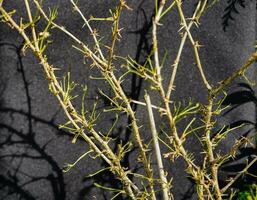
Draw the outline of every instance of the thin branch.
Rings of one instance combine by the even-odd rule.
[[[146,103],[139,101],[131,99],[130,98],[130,102],[134,103],[138,105],[147,106]],[[151,108],[157,109],[158,110],[162,112],[166,111],[165,110],[164,108],[151,104]]]
[[[99,42],[96,37],[96,34],[91,27],[88,20],[85,17],[77,5],[73,0],[70,0],[75,9],[79,14],[80,15],[84,22],[87,26],[94,40],[97,50],[98,51],[100,55],[102,60],[106,60],[105,59],[102,52],[100,47]]]
[[[205,187],[208,191],[208,186],[204,185],[204,181],[202,178],[205,176],[199,176],[197,173],[199,172],[199,168],[195,165],[193,161],[190,157],[188,153],[185,149],[183,145],[183,143],[178,135],[178,134],[174,118],[170,109],[170,103],[169,99],[167,99],[164,91],[161,77],[161,73],[159,63],[158,53],[157,36],[157,25],[159,24],[159,20],[161,15],[161,12],[165,3],[165,1],[161,0],[160,3],[157,13],[154,19],[153,20],[153,29],[152,33],[153,43],[153,49],[155,66],[157,73],[157,86],[164,104],[165,106],[165,116],[166,114],[168,120],[171,133],[171,138],[174,139],[175,143],[170,145],[175,145],[175,148],[179,155],[184,159],[188,166],[188,170],[190,174],[196,181],[202,183],[204,188]],[[162,112],[161,115],[163,114]]]
[[[18,30],[21,35],[24,39],[25,40],[25,44],[29,46],[29,47],[34,53],[36,50],[36,49],[30,41],[29,37],[25,34],[24,30],[19,27],[16,23],[11,17],[1,5],[0,7],[0,11],[3,15],[4,18],[17,30]]]
[[[188,36],[188,32],[186,31],[185,31],[181,40],[180,45],[178,49],[178,52],[176,56],[174,64],[172,66],[173,70],[172,73],[169,83],[166,95],[167,100],[168,99],[170,99],[171,93],[175,86],[174,85],[175,79],[177,72],[178,67],[182,53],[182,52],[184,48],[185,43]],[[198,23],[196,21],[196,13],[197,15],[199,8],[200,10],[201,1],[199,1],[194,13],[188,26],[188,30],[189,32],[191,28],[194,23]]]
[[[255,158],[248,164],[247,165],[241,172],[238,172],[236,176],[225,186],[221,190],[222,193],[226,192],[236,181],[237,179],[241,177],[244,173],[246,173],[249,168],[257,161],[257,156],[255,156]]]
[[[162,11],[164,7],[166,1],[164,0],[160,0],[159,6],[157,12],[157,13],[153,20],[152,36],[153,38],[153,49],[155,65],[157,76],[157,80],[158,78],[160,82],[161,80],[161,68],[159,62],[158,46],[157,33],[157,26],[159,25],[159,21],[161,17]]]
[[[222,200],[222,194],[219,187],[218,178],[218,166],[216,162],[215,161],[213,145],[210,134],[213,127],[212,119],[213,111],[212,112],[214,100],[212,96],[209,96],[208,99],[208,104],[206,107],[204,122],[205,124],[205,136],[203,139],[206,145],[206,154],[208,158],[209,163],[211,170],[212,179],[212,183],[214,186],[215,193],[216,197],[217,200]]]
[[[73,34],[69,31],[63,26],[61,26],[54,22],[50,20],[42,8],[38,0],[33,0],[39,12],[40,12],[47,22],[50,22],[53,26],[54,27],[58,29],[67,35],[77,43],[81,46],[82,46],[84,51],[85,51],[87,56],[88,56],[93,59],[92,60],[97,62],[104,66],[105,65],[106,65],[105,61],[100,58],[91,50],[79,39]]]
[[[244,64],[235,72],[227,78],[225,80],[221,81],[219,85],[212,90],[212,95],[216,96],[218,93],[222,91],[225,87],[229,85],[238,77],[244,75],[245,71],[255,62],[257,61],[257,52],[254,52],[248,59],[245,64]]]
[[[176,0],[177,7],[182,21],[183,26],[187,32],[190,40],[193,47],[196,61],[197,66],[200,73],[202,79],[204,83],[206,88],[210,91],[212,88],[208,82],[205,76],[201,62],[198,50],[200,46],[199,45],[197,41],[194,41],[194,40],[188,26],[186,21],[185,18],[182,8],[182,4],[181,0]]]
[[[152,105],[151,102],[150,97],[146,92],[145,97],[145,98],[148,114],[150,123],[151,133],[152,131],[152,136],[155,152],[156,157],[157,161],[158,169],[161,181],[162,186],[163,198],[164,200],[168,200],[171,199],[171,195],[169,191],[169,184],[167,180],[163,165],[161,152],[158,140],[158,134],[156,129],[154,117],[152,109]]]
[[[38,42],[37,36],[35,28],[35,24],[34,24],[31,12],[30,6],[28,0],[24,0],[26,7],[27,12],[29,20],[31,25],[32,35],[34,41],[35,47],[37,50],[38,51],[39,51]]]
[[[108,145],[94,129],[90,128],[89,130],[104,148],[106,152],[106,156],[96,145],[89,136],[88,137],[78,124],[78,122],[84,125],[82,126],[88,129],[88,123],[85,119],[80,117],[76,111],[73,105],[69,99],[64,103],[61,96],[65,97],[65,93],[57,80],[52,66],[50,66],[41,53],[37,51],[27,36],[23,29],[21,29],[5,10],[0,6],[0,10],[5,16],[12,25],[24,38],[28,46],[32,49],[36,56],[39,60],[46,74],[47,79],[49,80],[49,84],[52,89],[62,108],[65,114],[69,120],[77,130],[80,134],[83,139],[89,144],[92,149],[106,161],[109,165],[113,167],[117,174],[124,183],[125,190],[132,199],[136,198],[134,193],[131,188],[133,188],[137,194],[140,193],[136,185],[127,177],[127,173],[124,170],[120,165],[120,161],[112,151]],[[107,154],[110,158],[106,157]]]

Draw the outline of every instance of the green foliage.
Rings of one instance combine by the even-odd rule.
[[[257,200],[257,185],[253,184],[254,185],[246,185],[243,190],[238,192],[236,199],[239,200]]]

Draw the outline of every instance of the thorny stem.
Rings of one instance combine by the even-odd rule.
[[[83,48],[93,61],[95,61],[95,64],[101,69],[102,73],[106,73],[106,76],[110,78],[110,81],[115,82],[116,87],[118,87],[115,92],[121,93],[121,95],[125,102],[127,106],[129,115],[131,116],[132,120],[132,125],[134,136],[135,134],[136,142],[138,143],[144,166],[146,170],[147,175],[149,178],[149,180],[152,180],[152,173],[149,165],[148,164],[147,158],[145,153],[146,151],[143,146],[141,138],[139,133],[139,129],[137,125],[136,120],[134,113],[126,96],[119,82],[116,78],[113,72],[109,72],[113,70],[112,69],[106,70],[110,67],[112,59],[113,59],[113,51],[110,52],[109,56],[108,64],[107,65],[105,61],[103,61],[98,57],[80,40],[71,33],[65,28],[62,26],[60,26],[54,22],[50,22],[54,25],[53,26],[59,29],[70,37],[76,42],[83,47]],[[50,21],[49,19],[41,7],[37,0],[34,0],[35,4],[36,4],[37,8],[43,16],[49,23]],[[113,36],[117,37],[118,36],[118,31],[120,30],[116,30],[116,34]],[[114,49],[115,42],[112,42],[112,45]],[[122,1],[121,4],[124,5],[125,1]],[[118,28],[118,24],[113,28]],[[119,11],[121,11],[121,9],[119,6]],[[117,41],[116,40],[117,38],[113,40]],[[118,13],[119,17],[120,13]],[[116,18],[116,20],[118,19],[120,18]],[[110,57],[111,54],[112,57]]]
[[[70,0],[72,4],[74,7],[74,8],[79,14],[88,28],[94,40],[96,47],[97,50],[100,55],[101,59],[104,60],[106,59],[104,57],[98,41],[96,37],[96,32],[94,32],[94,31],[90,25],[88,20],[85,17],[77,5],[73,0]]]
[[[126,110],[125,110],[129,115],[131,119],[132,123],[131,122],[133,132],[135,139],[136,142],[139,148],[142,161],[145,171],[149,181],[150,193],[152,200],[156,200],[153,184],[154,186],[153,179],[153,174],[151,168],[150,163],[147,158],[146,154],[146,150],[142,142],[142,140],[139,131],[135,114],[131,106],[130,102],[123,89],[120,82],[116,77],[112,68],[112,63],[114,55],[114,50],[116,42],[121,35],[120,34],[119,22],[122,9],[126,5],[124,0],[120,0],[120,3],[118,7],[115,12],[114,17],[112,38],[112,42],[110,48],[108,61],[107,66],[104,70],[103,72],[108,79],[112,82],[113,82],[116,87],[114,88],[113,89],[116,94],[121,97],[121,98],[124,102],[126,106]]]
[[[73,125],[79,132],[81,136],[86,140],[95,151],[97,153],[111,166],[113,167],[113,169],[121,179],[122,180],[126,190],[132,199],[135,199],[135,195],[134,195],[132,190],[131,187],[137,191],[138,192],[139,192],[138,188],[127,178],[126,173],[120,165],[120,162],[112,151],[108,145],[106,141],[103,140],[95,130],[91,126],[89,129],[88,123],[85,119],[80,117],[80,116],[75,110],[75,109],[70,100],[68,100],[66,104],[63,101],[60,95],[64,96],[64,93],[58,81],[57,81],[53,71],[51,70],[51,66],[46,62],[42,55],[38,54],[40,55],[37,55],[43,66],[46,73],[46,75],[50,81],[50,84],[52,88],[54,93],[62,107],[66,115]],[[79,127],[78,122],[84,125],[83,126],[83,127],[87,128],[99,142],[104,148],[106,152],[107,157],[86,134],[85,135],[84,131],[81,131],[80,125]]]
[[[226,79],[221,82],[220,85],[213,89],[209,91],[208,104],[206,107],[205,118],[205,126],[206,124],[205,133],[205,138],[204,138],[206,143],[207,153],[206,151],[209,160],[209,164],[210,164],[213,183],[214,186],[216,199],[222,200],[222,194],[226,191],[228,187],[232,185],[235,180],[234,179],[230,182],[229,182],[225,188],[221,190],[219,187],[218,178],[218,166],[215,160],[213,149],[213,145],[211,140],[210,135],[213,125],[212,121],[211,123],[211,118],[213,114],[212,111],[214,98],[227,86],[233,82],[238,76],[244,75],[245,72],[249,66],[254,63],[257,59],[257,52],[254,52],[249,58],[243,66]],[[248,169],[247,167],[246,170]]]
[[[198,13],[202,13],[198,11],[201,10],[201,1],[199,1],[197,6],[188,26],[188,31],[184,31],[183,36],[181,40],[180,45],[178,49],[178,52],[174,62],[172,66],[173,68],[171,77],[169,83],[166,95],[167,100],[168,99],[170,99],[171,93],[175,86],[174,85],[176,75],[178,67],[180,60],[181,55],[184,48],[185,43],[188,36],[188,32],[189,32],[191,28],[194,23],[197,25],[198,22],[200,17],[201,17],[201,14],[198,14]],[[206,8],[205,7],[205,4],[204,4],[202,9]],[[198,15],[197,17],[197,13]]]
[[[159,23],[159,21],[161,17],[162,11],[164,7],[166,1],[164,0],[160,0],[159,6],[156,14],[153,20],[152,36],[153,38],[153,46],[154,58],[156,70],[157,78],[159,81],[160,83],[161,81],[161,70],[159,62],[158,48],[157,31],[157,27]]]
[[[151,192],[150,192],[152,199],[155,199],[155,195],[153,185],[153,176],[152,171],[150,167],[150,164],[147,158],[146,154],[146,150],[144,146],[143,145],[141,137],[139,132],[139,128],[137,124],[137,120],[136,119],[135,114],[132,108],[129,100],[123,90],[121,86],[119,81],[116,78],[113,72],[110,73],[111,78],[114,82],[116,85],[117,89],[116,93],[120,93],[119,94],[123,100],[126,106],[126,111],[129,115],[131,117],[132,125],[131,123],[134,136],[139,148],[142,161],[147,176],[149,181],[149,184]]]
[[[210,138],[210,134],[212,127],[213,126],[211,121],[212,113],[213,101],[215,97],[216,96],[227,86],[233,82],[238,76],[242,76],[248,68],[249,67],[257,60],[257,52],[254,52],[248,59],[245,64],[241,66],[238,70],[231,75],[220,83],[219,85],[211,90],[210,89],[208,100],[208,104],[206,108],[206,113],[205,122],[206,126],[205,133],[205,138],[207,151],[207,155],[209,159],[209,162],[211,166],[211,172],[215,191],[216,199],[222,200],[222,195],[238,178],[241,174],[242,173],[239,174],[228,183],[222,190],[219,188],[218,177],[218,166],[215,160],[213,152],[213,145]],[[256,160],[255,158],[245,169],[243,172],[245,172]]]
[[[174,119],[170,109],[168,101],[165,101],[165,96],[164,92],[161,92],[162,100],[163,98],[166,110],[166,115],[168,119],[169,122],[169,126],[171,130],[172,135],[171,138],[174,139],[175,143],[174,145],[176,150],[178,150],[179,156],[181,156],[185,161],[187,165],[187,170],[188,172],[196,182],[197,184],[202,186],[203,187],[198,187],[199,191],[198,192],[199,194],[203,194],[204,193],[203,190],[204,188],[210,194],[209,187],[205,182],[205,180],[206,178],[209,182],[210,180],[210,179],[207,174],[203,174],[198,166],[195,164],[193,159],[191,159],[184,147],[182,142],[178,134]],[[201,195],[198,197],[202,200],[204,200],[203,195]]]
[[[248,164],[247,165],[244,169],[237,174],[228,184],[221,189],[221,192],[224,193],[236,182],[236,180],[245,173],[246,173],[249,168],[255,163],[256,163],[257,159],[256,155],[255,158]]]
[[[28,16],[31,26],[32,31],[32,35],[36,49],[39,50],[38,45],[37,37],[35,28],[35,24],[34,24],[31,12],[30,6],[28,0],[24,0],[25,3]]]
[[[134,135],[135,135],[136,141],[138,143],[144,166],[147,175],[149,179],[152,183],[153,177],[152,179],[152,174],[146,155],[146,151],[144,147],[143,148],[142,140],[139,133],[139,129],[137,124],[136,122],[136,118],[132,109],[130,103],[123,90],[120,84],[120,83],[115,76],[110,67],[113,57],[113,50],[110,50],[109,55],[108,63],[102,60],[98,57],[81,41],[77,38],[65,28],[53,22],[50,22],[54,25],[53,26],[59,29],[65,33],[83,47],[83,48],[90,57],[94,60],[96,65],[99,67],[102,72],[109,80],[109,81],[113,82],[116,87],[117,88],[113,88],[115,91],[115,93],[119,93],[125,102],[127,106],[128,113],[130,116],[132,120],[132,127]],[[115,34],[113,35],[113,39],[111,49],[114,49],[116,40],[119,35],[119,29],[118,22],[121,10],[125,3],[124,1],[121,1],[120,5],[118,8],[118,12],[116,12],[116,18],[114,24],[114,30]],[[34,0],[35,4],[36,4],[37,8],[47,21],[49,22],[50,20],[42,9],[40,5],[37,0]],[[153,189],[152,184],[151,182],[150,185],[153,194]]]
[[[116,42],[121,35],[120,34],[121,29],[119,29],[119,22],[121,13],[124,5],[125,5],[125,1],[124,0],[120,0],[120,3],[118,7],[113,15],[114,21],[113,23],[112,38],[111,46],[109,48],[109,53],[108,62],[107,66],[108,66],[106,70],[110,70],[113,59],[114,51],[115,46]]]
[[[103,140],[101,136],[91,127],[89,129],[88,123],[85,119],[80,117],[78,113],[76,113],[75,109],[70,101],[68,100],[67,104],[64,103],[62,99],[58,93],[61,93],[64,97],[64,92],[63,92],[61,87],[56,79],[53,71],[50,71],[51,69],[47,62],[45,62],[43,57],[42,55],[38,55],[39,59],[40,59],[46,73],[52,81],[50,84],[52,86],[53,90],[66,115],[80,134],[85,140],[85,141],[89,143],[92,148],[111,166],[112,166],[114,171],[115,171],[122,181],[126,191],[130,196],[133,199],[135,199],[135,196],[131,188],[135,189],[137,193],[139,192],[138,188],[129,180],[126,174],[126,173],[121,166],[119,160],[109,147],[107,142]],[[84,125],[82,126],[88,129],[104,148],[107,156],[104,155],[103,151],[101,151],[89,137],[83,131],[82,132],[80,127],[77,123],[79,122]],[[67,108],[69,108],[70,112]]]
[[[205,136],[204,140],[206,143],[206,151],[210,166],[211,170],[212,180],[214,187],[216,198],[217,200],[221,200],[221,192],[219,187],[218,178],[218,166],[216,162],[215,161],[213,149],[213,144],[211,140],[211,136],[210,136],[213,125],[212,121],[211,120],[212,116],[213,102],[214,100],[212,96],[209,96],[208,99],[208,104],[206,107],[204,123],[205,121]]]
[[[111,80],[115,82],[115,84],[118,88],[118,93],[121,93],[121,95],[125,102],[127,106],[129,115],[131,116],[132,121],[132,125],[133,131],[135,135],[136,141],[138,143],[140,151],[142,157],[142,161],[148,177],[149,177],[149,180],[152,180],[152,173],[150,168],[149,167],[146,155],[146,151],[144,147],[143,148],[142,140],[139,133],[139,129],[137,125],[136,120],[134,113],[134,112],[131,107],[129,101],[126,96],[119,82],[116,78],[112,72],[109,76]],[[71,33],[66,29],[62,26],[60,26],[54,22],[50,22],[54,25],[53,26],[59,29],[65,33],[70,37],[76,42],[83,47],[83,48],[92,59],[96,62],[98,67],[102,70],[100,71],[110,73],[105,69],[107,68],[108,69],[111,63],[109,63],[111,60],[112,62],[112,57],[109,57],[108,65],[107,64],[94,54],[87,46]],[[37,0],[34,0],[35,4],[36,4],[37,8],[43,16],[49,23],[49,19],[41,7]],[[117,35],[119,30],[116,30],[116,31],[115,37],[119,36]],[[114,49],[115,42],[112,42],[112,45]],[[113,50],[112,52],[111,50],[109,55],[113,55]],[[124,2],[123,1],[120,3],[124,5]],[[116,24],[115,28],[118,28],[117,24]],[[105,66],[102,69],[101,66]],[[119,13],[118,16],[120,15]],[[118,19],[117,17],[116,20]]]
[[[181,9],[182,4],[181,0],[176,0],[177,7],[182,21],[183,26],[187,32],[191,43],[193,47],[195,55],[196,63],[201,76],[204,83],[206,87],[210,92],[211,88],[211,87],[207,80],[203,71],[203,69],[200,58],[198,50],[199,49],[199,45],[198,42],[194,41],[194,40],[188,26],[186,21],[185,18],[182,8]]]
[[[158,141],[158,137],[152,108],[157,109],[161,115],[165,114],[168,120],[171,134],[170,138],[172,147],[175,148],[174,155],[183,157],[187,165],[187,173],[190,174],[197,184],[198,194],[199,198],[203,200],[206,193],[210,199],[221,200],[224,193],[232,186],[235,181],[253,165],[257,158],[248,164],[245,169],[238,174],[222,189],[219,188],[218,177],[218,163],[214,153],[214,144],[211,138],[211,132],[214,125],[212,121],[213,115],[214,100],[219,93],[239,76],[244,75],[245,71],[257,60],[257,52],[253,53],[243,66],[215,87],[211,87],[206,78],[204,73],[199,54],[199,46],[198,42],[194,40],[190,30],[194,23],[197,25],[199,19],[205,11],[207,4],[207,0],[199,0],[198,4],[193,15],[188,24],[183,12],[181,0],[175,0],[182,23],[184,30],[173,68],[167,91],[164,90],[161,73],[161,67],[159,61],[159,55],[157,34],[157,30],[165,4],[166,0],[155,1],[159,3],[155,16],[152,21],[153,25],[152,31],[154,60],[156,73],[151,78],[151,74],[147,78],[151,79],[157,88],[163,101],[164,107],[155,106],[151,104],[150,96],[146,93],[145,98],[146,103],[132,100],[128,97],[122,87],[120,79],[115,76],[113,63],[115,46],[120,36],[119,20],[121,13],[123,7],[127,7],[124,0],[120,0],[120,3],[112,17],[111,21],[113,21],[112,40],[106,60],[101,50],[100,45],[95,32],[74,1],[70,0],[75,9],[79,14],[92,35],[95,44],[96,52],[92,50],[84,43],[64,27],[57,24],[48,17],[37,0],[33,0],[38,10],[45,20],[58,29],[62,31],[78,44],[81,48],[75,47],[81,52],[92,60],[94,65],[97,66],[104,78],[109,83],[118,99],[122,101],[122,110],[126,112],[131,119],[131,124],[136,144],[139,148],[141,160],[143,164],[149,185],[145,194],[150,195],[151,199],[156,200],[155,196],[153,172],[151,168],[151,163],[146,154],[147,150],[141,138],[136,116],[131,106],[131,102],[137,103],[146,107],[148,112],[154,147],[162,186],[163,198],[167,200],[172,197],[169,190],[170,186],[167,180],[163,167],[161,152]],[[201,138],[205,145],[204,150],[206,154],[202,168],[196,165],[193,159],[183,145],[184,140],[179,137],[175,118],[170,108],[171,103],[170,98],[174,85],[177,70],[187,37],[189,39],[193,47],[196,64],[200,73],[201,78],[205,86],[208,90],[208,102],[204,110],[204,118],[205,128],[203,137]],[[51,90],[58,100],[63,110],[69,121],[76,130],[74,133],[80,135],[86,142],[94,152],[110,165],[111,170],[123,184],[123,189],[130,198],[135,200],[142,197],[142,193],[138,187],[134,184],[128,176],[130,170],[122,168],[121,161],[109,145],[107,140],[103,139],[102,135],[91,126],[85,117],[80,115],[75,109],[70,99],[64,101],[65,92],[55,76],[55,68],[48,63],[45,56],[38,46],[39,39],[37,35],[35,25],[28,0],[24,0],[32,34],[32,40],[28,37],[23,27],[18,25],[2,6],[2,0],[0,0],[0,10],[2,17],[16,29],[24,39],[26,44],[34,53],[42,65]],[[86,133],[86,130],[91,133],[93,137],[89,137]],[[210,168],[210,175],[207,173]]]
[[[112,151],[108,145],[106,141],[104,141],[94,129],[90,128],[89,130],[104,148],[106,152],[106,155],[100,150],[90,138],[90,137],[85,134],[81,129],[78,122],[83,124],[85,128],[88,128],[88,124],[86,120],[81,118],[69,100],[65,104],[61,96],[65,96],[65,93],[57,80],[52,66],[47,63],[44,57],[32,43],[24,31],[24,30],[19,27],[16,23],[2,7],[0,7],[1,12],[12,25],[23,37],[27,44],[32,50],[36,56],[40,60],[40,64],[44,67],[43,68],[46,74],[47,79],[49,80],[49,84],[65,113],[65,114],[72,123],[75,128],[79,131],[82,138],[90,145],[92,149],[106,161],[109,165],[113,167],[113,169],[117,175],[122,181],[126,191],[132,199],[136,199],[133,189],[138,194],[140,193],[137,187],[127,176],[127,174],[120,165],[120,161]]]
[[[33,0],[39,12],[40,12],[47,22],[50,22],[53,26],[53,27],[58,29],[67,35],[77,43],[81,46],[87,55],[88,56],[94,61],[102,65],[106,65],[104,61],[92,52],[84,43],[73,34],[66,29],[65,27],[61,26],[54,22],[49,19],[38,1],[39,0]]]
[[[175,86],[174,85],[176,75],[178,67],[184,46],[187,38],[188,34],[189,33],[185,32],[181,40],[181,42],[179,48],[174,64],[172,65],[173,69],[170,81],[169,83],[167,92],[166,97],[168,99],[170,99],[171,93]],[[193,23],[194,22],[191,22],[188,27],[189,30],[192,27]]]
[[[171,130],[172,136],[176,144],[176,148],[185,160],[188,166],[188,169],[193,177],[193,178],[199,182],[201,182],[204,180],[199,180],[199,177],[198,177],[196,172],[200,170],[199,169],[189,157],[178,135],[177,130],[174,119],[172,113],[170,109],[170,105],[169,101],[166,97],[163,87],[161,77],[161,71],[159,63],[158,51],[157,36],[157,26],[159,23],[160,18],[162,9],[163,9],[165,2],[166,1],[160,1],[160,4],[155,17],[153,20],[153,31],[152,29],[153,46],[154,60],[157,73],[157,82],[159,91],[164,103],[167,117],[169,122],[169,125]]]
[[[257,61],[257,52],[254,52],[242,66],[235,72],[227,78],[225,80],[221,81],[219,85],[213,88],[212,92],[210,93],[215,96],[220,92],[227,86],[231,84],[237,77],[244,75],[245,71],[255,62]]]
[[[8,22],[10,22],[11,25],[17,30],[18,30],[22,37],[24,38],[26,45],[28,45],[30,49],[34,52],[36,52],[36,49],[30,41],[30,40],[26,34],[25,34],[24,30],[19,27],[16,23],[10,16],[2,6],[0,6],[0,11]]]

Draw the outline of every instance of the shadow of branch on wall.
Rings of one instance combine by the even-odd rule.
[[[236,15],[240,14],[239,10],[240,8],[244,8],[245,9],[248,4],[255,0],[246,1],[244,0],[227,0],[227,5],[225,9],[224,8],[224,13],[222,17],[222,26],[224,31],[226,31],[230,25],[232,21],[236,20],[235,19],[235,15]],[[256,2],[256,9],[257,7],[257,0]]]
[[[28,200],[41,198],[29,190],[36,184],[44,183],[44,187],[51,188],[50,194],[51,193],[52,199],[58,199],[62,200],[66,199],[66,193],[64,180],[62,170],[52,156],[47,153],[46,149],[51,140],[44,144],[39,144],[36,138],[37,134],[38,134],[35,125],[42,124],[47,127],[54,129],[57,134],[64,135],[58,128],[54,121],[55,116],[49,120],[44,119],[39,116],[33,114],[31,106],[32,102],[29,86],[29,82],[26,77],[26,73],[24,69],[21,52],[23,45],[19,46],[18,47],[11,43],[5,43],[1,42],[0,46],[15,52],[17,56],[17,71],[21,77],[26,98],[26,109],[22,110],[14,107],[6,107],[3,95],[1,95],[0,114],[2,117],[0,124],[0,165],[3,170],[0,174],[0,199],[24,199]],[[22,128],[15,128],[15,123],[17,123],[13,117],[14,115],[22,118]],[[40,170],[43,169],[50,169],[46,175],[40,174]],[[34,169],[33,166],[34,163],[40,163],[40,169]],[[28,169],[32,169],[28,174],[28,170],[24,171],[26,169],[26,165],[30,165]],[[12,119],[8,123],[5,117]],[[1,94],[5,93],[5,89],[1,90]],[[11,66],[3,66],[6,67],[13,67]]]
[[[238,127],[243,125],[245,128],[243,133],[240,133],[240,136],[236,140],[238,141],[244,138],[247,138],[246,143],[248,139],[251,144],[246,145],[242,145],[236,148],[237,150],[235,156],[227,160],[221,167],[221,172],[226,174],[226,178],[228,179],[235,176],[243,171],[247,165],[249,163],[255,158],[257,153],[256,146],[256,125],[257,127],[256,119],[255,115],[255,121],[245,120],[240,118],[236,121],[228,125],[228,128],[232,128]],[[255,112],[256,114],[257,102],[257,97],[254,91],[249,84],[243,83],[238,83],[239,90],[233,92],[226,97],[223,103],[224,107],[230,105],[230,108],[224,113],[224,117],[229,114],[236,109],[245,104],[253,103],[255,108]],[[257,180],[256,178],[257,176],[257,163],[255,163],[243,174],[238,178],[232,186],[232,190],[233,189],[241,192],[247,183],[247,185],[256,184]],[[221,185],[225,186],[227,182],[221,179]]]

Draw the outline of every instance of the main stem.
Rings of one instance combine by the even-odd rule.
[[[150,97],[146,92],[145,97],[146,105],[148,113],[150,123],[151,133],[152,131],[152,136],[157,162],[159,174],[161,180],[163,197],[164,200],[170,200],[171,198],[170,199],[169,185],[164,171],[164,167],[163,165],[161,152],[158,140],[158,134],[156,129],[154,117],[152,108],[151,103]]]
[[[221,191],[219,187],[218,178],[218,166],[215,160],[213,149],[213,145],[211,141],[211,136],[210,136],[213,125],[212,121],[211,120],[212,116],[212,112],[214,100],[214,96],[210,95],[208,97],[208,103],[206,107],[205,120],[204,118],[205,124],[205,135],[206,151],[209,163],[211,169],[212,181],[214,187],[215,195],[217,200],[222,200],[222,196]]]

